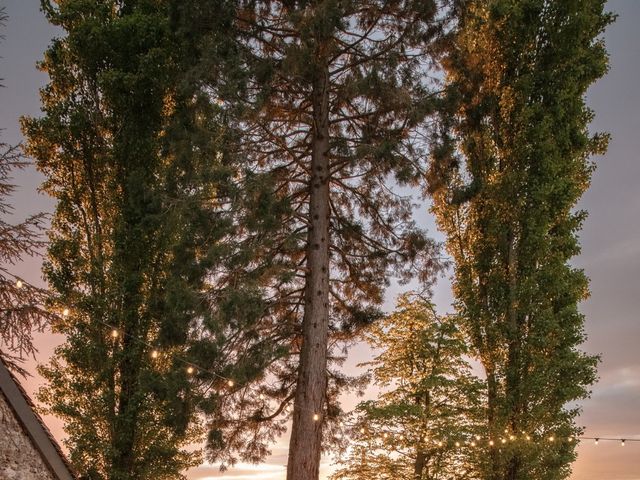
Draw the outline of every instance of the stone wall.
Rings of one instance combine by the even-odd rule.
[[[0,480],[54,480],[53,476],[41,458],[39,453],[32,444],[30,439],[14,415],[4,396],[0,391]]]

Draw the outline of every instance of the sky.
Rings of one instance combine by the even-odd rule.
[[[582,403],[583,411],[578,422],[585,427],[585,436],[593,437],[640,438],[640,322],[637,314],[640,303],[640,177],[640,95],[638,89],[640,74],[640,0],[611,0],[606,7],[619,15],[618,20],[606,31],[605,38],[611,59],[611,71],[588,91],[587,101],[596,114],[592,130],[609,132],[612,138],[607,155],[593,159],[597,167],[590,187],[579,205],[590,213],[581,234],[582,252],[574,263],[585,270],[591,281],[591,297],[580,306],[586,317],[587,341],[583,348],[589,353],[600,354],[599,381],[593,388],[592,397]],[[0,89],[0,124],[2,141],[15,145],[22,140],[18,123],[20,115],[39,115],[38,89],[47,81],[46,75],[37,71],[35,66],[52,38],[61,33],[48,24],[39,10],[39,0],[0,0],[10,18],[2,32],[6,38],[0,43],[0,77],[5,88]],[[584,441],[580,446],[578,460],[574,463],[572,480],[640,480],[640,442],[629,443],[623,448],[617,443]],[[53,211],[53,201],[37,191],[42,178],[33,167],[13,176],[18,189],[13,198],[16,221],[38,211]],[[237,480],[284,480],[287,440],[285,436],[273,448],[273,454],[265,464],[257,466],[243,465],[226,472],[221,478]],[[34,395],[42,381],[35,372],[35,364],[47,362],[60,338],[45,331],[36,335],[37,358],[28,362],[27,367],[34,375],[25,382],[26,390]],[[42,283],[39,258],[34,258],[17,265],[15,273],[34,283]],[[444,277],[435,288],[434,299],[440,312],[450,311],[451,297],[448,278]],[[367,360],[371,353],[365,346],[358,346],[351,353],[346,369],[356,373],[358,363]],[[189,478],[202,480],[221,477],[216,465],[200,467],[189,472]],[[436,238],[441,238],[427,212],[423,211],[417,216]],[[58,439],[63,438],[61,421],[47,416],[46,421]],[[399,290],[393,287],[388,293],[387,307],[391,307]],[[331,471],[332,458],[323,458],[322,475]],[[344,398],[346,407],[356,405],[358,398]]]

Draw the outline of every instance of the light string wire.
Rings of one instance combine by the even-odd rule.
[[[225,382],[231,390],[237,384],[232,378],[226,377],[186,359],[180,355],[174,353],[171,358],[176,360],[187,366],[186,370],[189,375],[193,375],[199,371],[207,373]],[[160,354],[160,350],[153,344],[134,335],[124,332],[120,329],[108,323],[94,317],[95,321],[110,329],[110,336],[115,340],[121,336],[125,336],[144,345],[150,349],[150,356],[155,359]],[[603,437],[587,436],[574,436],[566,438],[569,442],[587,440],[593,440],[596,445],[601,441],[615,441],[621,443],[622,446],[629,442],[640,442],[640,438]],[[488,442],[489,446],[496,446],[517,440],[519,438],[511,434],[508,438],[500,438],[498,442],[488,437]],[[313,421],[319,421],[321,417],[320,412],[298,405],[299,408],[312,414]],[[483,439],[479,436],[475,436],[476,441],[468,441],[465,443],[475,446]],[[70,314],[70,309],[66,307],[62,309],[62,317],[67,318]],[[545,438],[551,443],[561,439],[552,435]],[[382,435],[385,440],[394,436],[394,434],[384,433]],[[521,438],[531,442],[531,437],[528,435]],[[259,396],[260,400],[266,400],[264,394],[260,393]],[[440,446],[444,445],[442,440],[434,440]],[[340,427],[355,425],[346,425],[344,421],[340,422]],[[461,442],[456,441],[455,446],[461,446]],[[363,428],[359,433],[365,433]],[[399,435],[401,438],[405,435]]]

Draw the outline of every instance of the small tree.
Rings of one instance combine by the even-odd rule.
[[[372,366],[374,383],[383,390],[377,400],[361,403],[357,408],[352,433],[354,442],[347,457],[341,460],[342,467],[331,477],[335,480],[376,480],[381,479],[432,480],[450,478],[464,479],[479,478],[474,460],[481,454],[482,448],[477,440],[479,417],[485,394],[482,383],[472,375],[465,357],[467,350],[464,339],[453,316],[437,317],[432,304],[420,298],[412,299],[408,296],[402,296],[394,312],[369,330],[366,336],[371,346],[381,352],[373,361],[366,364]]]
[[[28,165],[22,158],[19,147],[0,142],[0,298],[0,356],[10,367],[23,374],[27,374],[20,366],[20,362],[24,357],[36,353],[32,340],[32,331],[43,330],[52,316],[44,307],[48,292],[11,273],[12,267],[26,256],[36,256],[45,245],[44,239],[40,235],[46,218],[43,213],[36,214],[17,224],[10,223],[7,218],[13,211],[9,198],[15,188],[11,181],[11,175],[13,171],[24,168]],[[4,26],[7,17],[4,13],[4,9],[0,9],[0,27]]]

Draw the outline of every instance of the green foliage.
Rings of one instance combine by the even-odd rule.
[[[211,458],[232,462],[239,458],[255,460],[266,452],[265,445],[284,429],[297,385],[305,314],[318,294],[307,286],[310,276],[324,268],[310,263],[311,235],[320,218],[310,210],[314,187],[313,151],[320,152],[322,142],[327,141],[329,195],[318,203],[330,205],[328,236],[330,267],[321,272],[330,275],[327,292],[318,297],[318,305],[329,305],[329,336],[327,350],[330,363],[327,384],[328,394],[324,406],[323,424],[328,423],[325,446],[334,440],[341,411],[337,396],[345,387],[359,388],[362,381],[348,379],[335,368],[344,358],[343,349],[352,342],[357,331],[381,317],[379,306],[392,274],[404,280],[417,275],[426,281],[435,270],[435,245],[412,221],[413,200],[388,185],[416,185],[423,173],[427,147],[425,121],[439,102],[431,76],[431,54],[436,55],[446,19],[438,15],[435,2],[411,1],[393,2],[364,1],[328,2],[235,2],[234,43],[226,42],[223,48],[235,54],[213,68],[220,75],[206,80],[215,96],[222,100],[231,125],[237,132],[235,151],[247,161],[245,171],[240,172],[246,191],[264,218],[259,222],[264,235],[247,244],[247,255],[254,255],[255,287],[262,294],[261,335],[276,340],[281,358],[268,364],[261,388],[237,392],[235,407],[217,411],[220,416],[211,419],[212,428],[221,429],[210,449]],[[255,421],[248,424],[227,419],[224,411],[236,412],[238,408],[254,413]],[[319,97],[327,93],[328,109],[321,108]],[[320,124],[328,125],[328,134],[320,133]],[[249,240],[245,233],[237,238]]]
[[[578,303],[588,295],[586,275],[568,263],[579,252],[578,231],[586,214],[574,208],[588,185],[593,166],[588,157],[605,151],[607,137],[587,131],[593,115],[584,102],[585,90],[607,70],[607,56],[600,36],[613,17],[603,12],[604,1],[495,0],[459,2],[459,25],[446,65],[451,102],[444,124],[449,130],[437,154],[432,173],[435,212],[456,266],[454,285],[457,309],[474,352],[485,368],[488,389],[487,428],[492,437],[506,431],[566,439],[581,432],[574,420],[579,411],[574,402],[589,395],[589,387],[595,380],[597,359],[578,350],[585,336]],[[575,455],[573,444],[565,441],[542,447],[527,446],[494,452],[487,458],[484,477],[491,479],[566,479]]]
[[[40,66],[51,78],[42,91],[43,117],[23,120],[23,130],[28,140],[27,150],[46,179],[41,188],[57,200],[44,272],[56,297],[51,306],[60,315],[53,328],[67,340],[57,349],[55,358],[40,370],[49,383],[40,394],[50,411],[64,419],[72,461],[80,473],[96,479],[180,479],[182,470],[198,461],[199,452],[185,449],[199,431],[195,416],[199,382],[191,382],[179,357],[198,362],[199,325],[214,323],[207,295],[207,279],[233,223],[223,211],[232,193],[224,185],[230,175],[219,146],[221,135],[214,100],[197,90],[188,74],[194,53],[174,25],[175,4],[168,1],[66,1],[42,4],[49,21],[65,30],[66,35],[53,41]],[[223,371],[226,359],[220,351],[210,347],[207,368],[212,372]],[[161,352],[156,359],[151,356],[153,348]],[[118,331],[117,339],[111,336],[112,327]]]
[[[382,390],[376,401],[361,402],[356,410],[352,431],[353,440],[348,457],[341,459],[342,467],[332,476],[334,480],[399,479],[411,480],[457,478],[478,478],[476,463],[483,451],[479,441],[473,446],[479,433],[481,407],[485,398],[483,384],[473,376],[465,357],[468,349],[454,317],[437,317],[430,302],[404,295],[393,313],[367,331],[366,340],[379,353],[372,362],[365,364],[371,366],[375,385]]]

